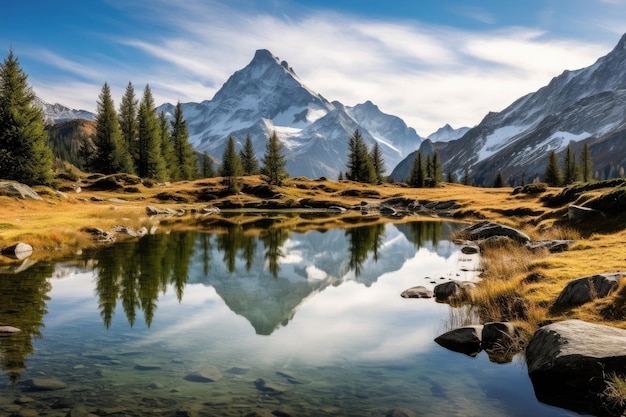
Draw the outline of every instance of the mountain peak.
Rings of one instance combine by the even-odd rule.
[[[253,62],[256,61],[262,61],[260,62],[269,61],[276,62],[278,61],[276,57],[274,57],[270,51],[266,49],[259,49],[255,51],[255,56],[254,54]]]

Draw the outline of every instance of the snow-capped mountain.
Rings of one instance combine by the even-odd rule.
[[[461,138],[471,128],[467,127],[463,127],[456,129],[447,124],[435,131],[426,137],[433,142],[449,142]]]
[[[85,110],[78,110],[69,108],[61,104],[57,103],[52,104],[38,98],[37,98],[35,103],[42,108],[46,122],[52,123],[54,124],[70,120],[78,119],[95,120],[96,116],[95,114]]]
[[[331,102],[305,85],[288,64],[273,56],[268,50],[257,50],[250,64],[232,75],[212,99],[198,103],[183,103],[183,110],[189,131],[189,140],[195,148],[218,158],[222,155],[229,136],[233,136],[241,147],[249,134],[258,156],[264,155],[266,139],[275,131],[284,146],[288,170],[291,176],[321,177],[337,178],[340,172],[345,171],[349,137],[358,129],[370,146],[378,140],[389,171],[408,153],[416,149],[423,139],[400,119],[382,112],[371,101],[349,108],[336,101]],[[157,109],[173,115],[174,105],[167,103]]]
[[[623,139],[626,126],[626,34],[611,52],[589,67],[573,71],[566,71],[551,80],[547,86],[520,98],[499,113],[490,113],[477,125],[464,134],[460,139],[451,142],[439,151],[445,172],[452,171],[459,175],[467,169],[477,185],[490,185],[500,169],[505,179],[513,183],[519,183],[523,177],[530,180],[537,176],[543,177],[549,151],[561,152],[571,143],[574,150],[578,151],[584,143],[588,142],[595,167],[609,165],[608,173],[601,173],[601,177],[614,175],[612,167],[624,166],[626,162],[626,144]],[[408,171],[393,170],[393,177],[400,180],[408,177]],[[605,151],[613,146],[613,153]]]

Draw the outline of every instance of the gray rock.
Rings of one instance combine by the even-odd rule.
[[[480,253],[480,247],[474,243],[472,242],[464,242],[463,246],[461,248],[461,253],[466,254],[475,254]]]
[[[476,286],[473,282],[452,280],[447,282],[439,284],[434,287],[434,295],[437,301],[442,302],[461,301],[466,299],[469,292]]]
[[[10,181],[2,180],[0,183],[0,195],[4,195],[21,199],[25,199],[42,200],[41,196],[40,196],[30,187],[24,184],[14,181]]]
[[[597,298],[604,298],[619,285],[620,278],[626,275],[626,273],[620,272],[614,273],[598,274],[580,278],[570,281],[562,291],[556,301],[554,306],[563,307],[579,306]]]
[[[533,241],[529,242],[525,245],[528,249],[533,250],[547,249],[550,253],[556,253],[566,251],[577,241],[574,240],[543,240],[539,241]]]
[[[257,389],[267,394],[271,394],[275,395],[284,393],[288,389],[283,386],[266,380],[262,378],[260,378],[256,380],[255,379],[254,384]]]
[[[217,368],[213,367],[208,367],[201,370],[187,374],[184,379],[191,382],[208,383],[217,381],[222,378],[222,374]]]
[[[6,247],[1,250],[2,255],[13,258],[18,259],[24,259],[32,255],[33,249],[31,245],[20,242],[16,243],[16,244]]]
[[[443,347],[453,351],[463,353],[470,356],[475,356],[480,352],[481,348],[482,335],[483,325],[472,325],[455,329],[438,336],[434,341]]]
[[[516,330],[514,325],[509,322],[492,322],[483,324],[482,337],[482,347],[486,349],[492,349],[492,348],[508,350],[516,350],[515,348],[517,344],[516,339]]]
[[[173,215],[177,214],[177,212],[173,210],[168,208],[166,209],[162,209],[152,206],[148,206],[147,205],[146,210],[147,215],[151,216],[162,215]]]
[[[528,372],[534,386],[537,397],[556,398],[562,392],[569,394],[567,398],[574,399],[578,392],[584,395],[589,392],[601,392],[605,387],[605,377],[616,372],[622,373],[626,366],[626,330],[598,324],[593,324],[578,320],[568,320],[548,325],[537,330],[526,348],[526,357]]]
[[[522,232],[511,227],[491,222],[481,222],[464,229],[463,231],[467,233],[467,238],[472,241],[486,239],[495,236],[501,236],[510,238],[520,243],[524,244],[530,241],[529,236]]]
[[[568,219],[573,222],[578,222],[596,219],[604,218],[604,214],[597,210],[591,208],[574,205],[570,205],[568,208]]]
[[[135,370],[144,371],[162,370],[162,367],[158,365],[148,364],[136,364],[134,367]]]
[[[433,298],[433,291],[428,289],[423,286],[416,286],[410,288],[406,290],[401,293],[401,297],[406,298]]]
[[[54,378],[34,378],[23,381],[23,384],[26,389],[30,391],[49,391],[60,390],[65,388],[68,386],[63,382]]]

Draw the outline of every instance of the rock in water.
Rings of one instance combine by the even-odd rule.
[[[22,242],[18,242],[18,243],[2,249],[1,253],[3,255],[17,259],[23,259],[28,257],[32,255],[33,249],[31,245]]]
[[[222,374],[217,368],[213,367],[209,367],[198,371],[187,374],[184,378],[186,380],[192,382],[206,383],[218,381],[222,378]]]
[[[401,297],[406,298],[433,298],[433,291],[429,290],[422,286],[416,286],[410,288],[406,290],[401,293]]]
[[[68,386],[63,382],[54,378],[33,378],[27,380],[23,383],[27,390],[32,391],[49,391],[60,390],[65,388]]]
[[[470,356],[475,356],[480,352],[481,348],[482,335],[483,325],[472,325],[452,330],[441,335],[436,338],[435,342],[448,349],[453,351],[463,353]]]

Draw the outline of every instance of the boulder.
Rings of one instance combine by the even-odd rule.
[[[24,259],[32,255],[33,249],[31,245],[20,242],[16,243],[16,244],[6,247],[1,250],[2,255],[13,258],[18,259]]]
[[[453,280],[434,286],[434,295],[437,301],[442,302],[457,301],[466,299],[469,292],[476,286],[473,282]]]
[[[529,249],[534,251],[536,250],[547,249],[551,253],[556,253],[566,251],[577,241],[573,240],[542,240],[540,241],[534,241],[528,242],[525,246]]]
[[[537,397],[542,402],[570,409],[583,414],[595,414],[597,407],[602,406],[596,402],[604,400],[599,394],[606,388],[605,379],[614,373],[623,374],[626,367],[626,330],[598,324],[593,324],[578,320],[567,320],[548,325],[536,331],[526,349],[527,368]]]
[[[401,297],[406,298],[432,298],[434,292],[428,289],[423,286],[416,286],[405,290],[401,293]]]
[[[482,339],[482,348],[488,349],[517,350],[515,345],[517,345],[516,338],[516,330],[514,325],[509,322],[491,322],[483,324]]]
[[[51,391],[63,389],[67,387],[65,383],[57,379],[53,378],[34,378],[23,381],[23,386],[29,391]]]
[[[568,219],[573,222],[578,222],[596,219],[604,218],[604,214],[600,211],[588,207],[584,207],[575,205],[570,205],[568,208]]]
[[[146,212],[148,216],[163,215],[173,215],[177,212],[173,210],[168,208],[166,209],[162,209],[152,206],[147,206],[146,208]]]
[[[589,276],[576,279],[569,282],[559,295],[555,303],[555,307],[569,307],[582,305],[596,298],[604,298],[614,289],[618,287],[621,277],[626,275],[626,273],[620,272],[615,273],[608,273]]]
[[[482,334],[483,326],[481,325],[471,325],[452,330],[441,335],[434,339],[434,341],[443,347],[453,351],[463,353],[472,357],[477,355],[481,349]]]
[[[467,234],[467,238],[472,241],[477,240],[486,239],[495,236],[501,236],[510,238],[520,243],[524,244],[530,241],[530,239],[528,235],[511,227],[491,222],[485,221],[486,222],[481,222],[464,229],[462,230]]]
[[[0,195],[4,195],[21,199],[25,199],[42,200],[42,197],[30,187],[24,184],[14,181],[10,181],[2,180],[0,183]]]

